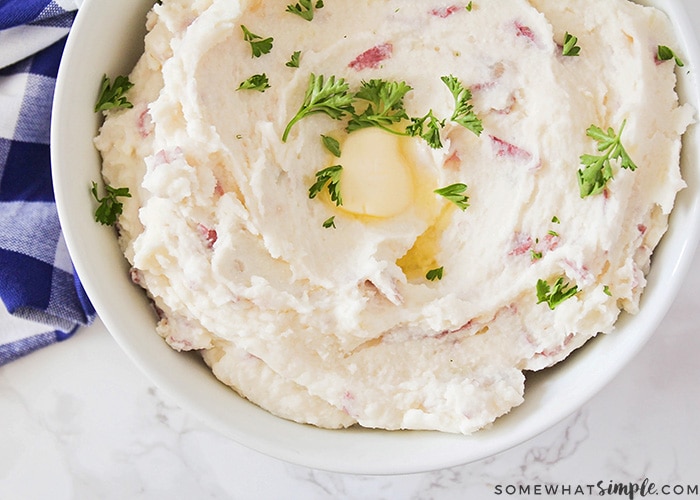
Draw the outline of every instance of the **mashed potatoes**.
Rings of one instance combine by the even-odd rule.
[[[663,234],[678,191],[684,187],[679,168],[680,137],[692,119],[692,110],[677,103],[674,59],[659,61],[658,46],[678,50],[667,19],[658,11],[623,0],[517,0],[458,2],[387,0],[300,2],[209,0],[165,0],[149,14],[145,53],[131,74],[130,109],[109,111],[96,143],[104,159],[103,177],[111,186],[131,189],[117,227],[134,281],[145,288],[159,310],[158,332],[176,350],[199,350],[218,378],[251,401],[284,418],[331,428],[354,425],[392,429],[428,429],[470,434],[523,402],[524,371],[542,369],[560,361],[596,334],[611,331],[621,310],[636,313],[653,250]],[[377,123],[353,130],[352,121]]]

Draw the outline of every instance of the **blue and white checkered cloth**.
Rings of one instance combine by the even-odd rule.
[[[95,317],[95,312],[76,276],[61,233],[52,187],[49,146],[51,110],[56,76],[66,37],[73,21],[78,4],[76,0],[0,0],[0,300],[0,366],[44,346],[69,338],[80,326],[89,324]]]

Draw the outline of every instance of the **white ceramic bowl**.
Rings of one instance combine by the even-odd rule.
[[[113,230],[93,222],[94,205],[89,192],[91,181],[100,181],[100,158],[92,143],[102,117],[92,112],[102,74],[128,74],[143,49],[144,19],[154,0],[88,0],[82,5],[67,44],[57,83],[52,128],[52,156],[55,193],[64,234],[78,273],[105,326],[138,366],[181,406],[197,415],[221,433],[250,448],[287,461],[316,468],[350,473],[391,474],[432,470],[462,464],[489,456],[529,439],[572,413],[612,379],[648,340],[667,311],[687,271],[696,244],[700,214],[699,130],[695,125],[686,133],[681,165],[689,187],[680,193],[667,233],[653,257],[653,264],[638,316],[622,315],[614,334],[599,336],[558,366],[527,378],[525,403],[497,421],[492,427],[469,437],[432,432],[392,432],[360,429],[324,430],[279,419],[236,395],[233,391],[217,381],[197,355],[174,352],[155,332],[154,317],[143,291],[130,282],[127,263],[120,253]],[[643,3],[658,6],[670,16],[679,36],[687,68],[680,71],[679,90],[683,100],[700,108],[697,77],[700,65],[697,41],[681,0],[649,0]]]

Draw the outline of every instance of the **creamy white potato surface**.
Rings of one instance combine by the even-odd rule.
[[[433,0],[278,1],[165,0],[149,14],[144,54],[129,77],[134,86],[126,95],[134,108],[109,111],[97,139],[106,183],[131,190],[118,223],[120,241],[136,282],[147,290],[159,313],[157,331],[176,350],[200,350],[216,376],[246,398],[280,417],[330,428],[358,425],[388,429],[427,429],[466,434],[482,428],[523,401],[525,372],[552,366],[599,333],[612,333],[620,311],[637,312],[653,250],[663,235],[677,192],[685,186],[678,168],[682,134],[693,119],[693,110],[677,101],[675,58],[659,57],[659,46],[683,59],[667,18],[660,11],[624,0],[508,0],[447,3]]]

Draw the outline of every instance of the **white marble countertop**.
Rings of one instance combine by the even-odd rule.
[[[151,383],[123,353],[100,322],[77,333],[75,337],[0,368],[0,499],[253,499],[301,498],[308,499],[419,499],[599,497],[599,486],[653,484],[659,498],[700,498],[700,388],[700,304],[696,294],[700,286],[700,256],[698,252],[678,298],[651,340],[618,377],[573,415],[540,436],[489,459],[441,471],[403,476],[354,476],[312,470],[281,462],[244,448],[213,431],[181,409]],[[700,1],[686,0],[688,12],[700,24]],[[558,487],[561,495],[547,495],[545,486]],[[620,493],[604,496],[632,498]],[[643,498],[641,490],[633,498]]]

